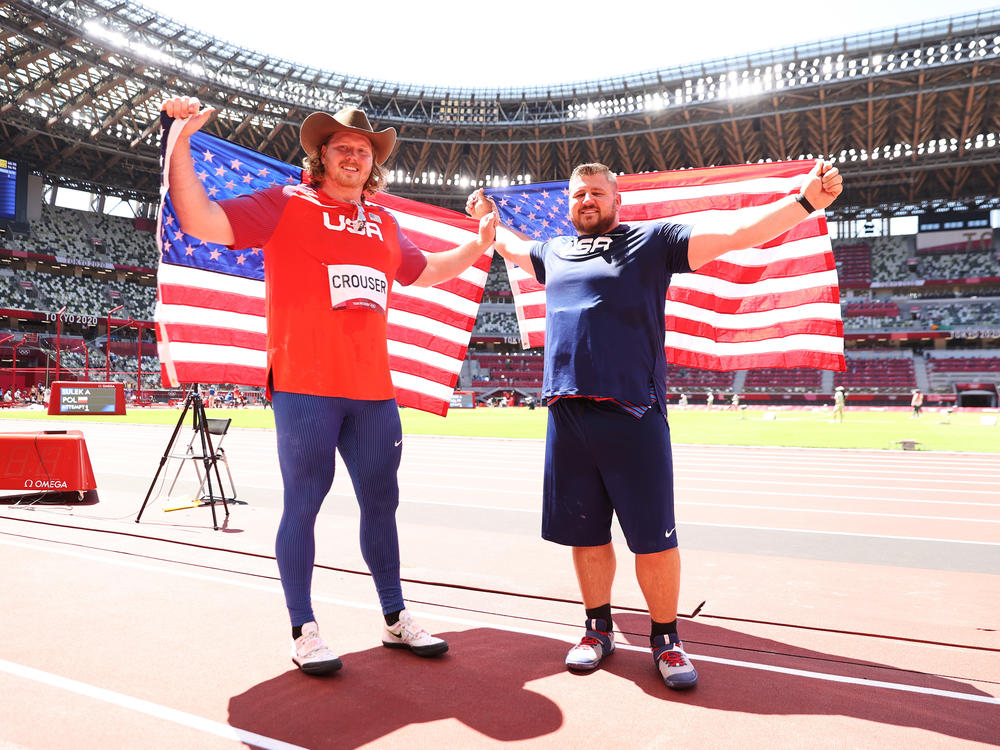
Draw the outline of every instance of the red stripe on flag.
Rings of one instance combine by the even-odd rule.
[[[697,290],[677,287],[669,287],[667,295],[668,300],[719,313],[732,314],[763,312],[779,309],[793,308],[801,305],[817,303],[839,303],[839,289],[835,287],[812,287],[800,290],[735,298],[724,298]]]
[[[247,330],[193,324],[163,323],[163,327],[169,340],[173,343],[186,343],[231,346],[262,351],[266,351],[266,334]]]
[[[411,390],[397,387],[395,390],[397,402],[402,406],[413,408],[441,416],[445,416],[448,410],[449,402],[426,394]]]
[[[475,322],[475,318],[430,301],[398,294],[393,294],[389,308],[417,315],[467,331],[471,332]]]
[[[654,188],[668,188],[706,186],[731,183],[738,192],[740,182],[749,179],[782,178],[803,177],[815,165],[813,161],[798,160],[766,164],[711,167],[666,172],[648,173],[637,175],[619,175],[617,179],[620,192]]]
[[[433,288],[452,293],[464,298],[478,303],[481,298],[484,288],[472,282],[457,278],[436,284]]]
[[[184,383],[223,383],[263,385],[265,377],[265,368],[226,363],[178,362],[174,362],[179,382]]]
[[[524,279],[519,279],[515,282],[516,286],[515,293],[527,293],[539,291],[544,291],[545,287],[533,278],[526,278]]]
[[[622,221],[643,221],[665,219],[684,214],[689,214],[712,210],[723,211],[736,210],[749,206],[763,206],[788,196],[791,192],[778,192],[780,193],[737,194],[697,197],[683,199],[645,202],[640,204],[622,204],[620,216]]]
[[[431,235],[425,234],[416,230],[401,227],[402,233],[421,250],[428,253],[436,253],[452,249],[458,246],[455,242]]]
[[[465,356],[467,346],[452,341],[448,339],[415,329],[389,323],[387,327],[387,339],[413,345],[454,358],[460,362]]]
[[[757,342],[803,334],[826,336],[843,336],[843,322],[823,319],[799,319],[763,327],[734,329],[714,326],[704,322],[680,318],[668,318],[668,330],[674,332],[712,340],[719,343],[738,343]]]
[[[836,266],[833,256],[828,252],[814,255],[778,260],[764,266],[750,266],[735,264],[719,259],[706,264],[702,268],[710,268],[710,272],[704,274],[734,283],[747,284],[768,279],[783,278],[792,278],[809,274],[834,270]]]
[[[265,303],[263,298],[243,295],[200,287],[194,287],[169,283],[162,283],[158,290],[160,300],[165,304],[183,305],[252,315],[265,316]]]
[[[765,352],[757,354],[722,356],[709,355],[682,349],[667,347],[665,351],[667,360],[673,365],[720,371],[728,371],[767,368],[778,368],[787,369],[801,367],[839,371],[844,370],[843,355],[809,350],[795,350],[787,352]]]
[[[544,346],[544,331],[531,331],[527,336],[529,348],[540,347]]]
[[[454,373],[429,364],[408,358],[390,354],[389,359],[391,370],[423,378],[438,383],[446,385],[453,388],[457,381],[458,373]]]

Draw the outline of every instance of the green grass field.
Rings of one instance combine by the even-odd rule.
[[[997,413],[955,411],[950,415],[927,409],[920,419],[910,419],[909,410],[891,411],[848,409],[844,424],[830,424],[829,411],[748,409],[740,412],[725,410],[707,412],[704,408],[676,409],[669,411],[674,443],[881,449],[900,449],[893,441],[909,439],[918,441],[920,450],[1000,452],[1000,425],[981,422],[1000,421]],[[404,433],[409,434],[542,439],[545,435],[546,409],[481,409],[451,411],[446,419],[409,409],[401,410]],[[168,409],[137,409],[122,417],[80,417],[85,420],[153,424],[176,424],[180,410]],[[273,428],[273,412],[256,409],[208,410],[209,417],[231,417],[237,427]],[[57,420],[41,412],[18,410],[0,411],[0,431],[5,419]]]

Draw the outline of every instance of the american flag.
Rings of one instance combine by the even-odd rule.
[[[838,278],[824,214],[818,211],[787,232],[760,247],[729,252],[692,273],[673,275],[665,300],[666,360],[675,365],[713,370],[806,367],[841,371],[845,369]],[[724,211],[766,204],[796,192],[815,162],[799,161],[618,176],[618,185],[622,198],[621,221],[634,224],[666,219],[678,223],[698,223]],[[497,206],[504,224],[537,241],[575,232],[568,218],[568,182],[553,182],[486,190]],[[544,345],[545,289],[522,269],[506,263],[524,348]]]
[[[163,383],[171,388],[182,383],[225,383],[264,386],[266,329],[263,254],[260,249],[236,251],[183,234],[172,207],[166,164],[181,127],[165,114],[161,118],[161,197],[157,233],[160,254],[157,303],[154,315]],[[459,277],[430,288],[393,285],[387,318],[391,376],[399,404],[441,415],[446,414],[476,318],[492,256],[492,248]],[[300,183],[303,170],[199,131],[190,138],[197,175],[214,201],[277,185]],[[373,200],[393,213],[402,230],[422,251],[430,253],[449,249],[476,237],[477,222],[454,212],[381,193]]]

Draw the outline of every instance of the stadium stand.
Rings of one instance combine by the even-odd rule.
[[[1000,277],[1000,260],[995,253],[988,250],[974,252],[933,255],[918,255],[916,251],[915,235],[870,238],[860,242],[837,242],[834,246],[843,288],[868,285],[860,282],[861,275],[846,265],[842,266],[841,259],[855,258],[863,253],[862,247],[868,247],[870,254],[870,282],[883,283],[920,282],[926,280],[953,280],[977,277]]]
[[[43,204],[40,220],[30,222],[30,233],[22,237],[14,236],[5,243],[9,249],[48,254],[63,258],[80,260],[87,264],[119,265],[134,268],[155,269],[157,262],[155,239],[150,232],[137,231],[134,220],[126,218]]]
[[[744,381],[743,390],[749,392],[761,392],[812,393],[819,392],[822,387],[822,371],[814,369],[804,368],[778,369],[774,367],[748,371]]]
[[[477,384],[483,390],[515,388],[535,392],[540,390],[542,384],[543,360],[541,352],[530,351],[526,352],[510,352],[498,354],[478,352],[470,354],[477,366]]]
[[[842,288],[860,287],[866,288],[870,285],[872,278],[872,254],[870,245],[866,242],[838,243],[834,245],[834,255],[837,266],[839,282]]]
[[[833,374],[835,386],[842,386],[849,391],[861,391],[871,393],[890,393],[910,390],[917,386],[914,364],[911,358],[895,356],[870,356],[866,357],[852,356],[846,359],[847,371]]]
[[[913,238],[908,236],[890,236],[870,239],[866,241],[870,248],[871,270],[871,282],[897,282],[917,280],[917,276],[908,266],[907,259],[914,256],[915,251]]]
[[[732,390],[735,373],[703,370],[668,365],[666,378],[668,390],[674,391],[687,390],[695,391],[710,389]]]
[[[949,393],[955,390],[956,384],[971,381],[989,383],[995,388],[1000,386],[1000,350],[982,350],[973,355],[956,352],[937,352],[929,354],[926,361],[930,392]]]
[[[492,335],[509,336],[517,336],[519,332],[516,315],[513,309],[513,305],[509,305],[509,311],[498,311],[481,308],[476,319],[473,335],[488,336]]]
[[[55,273],[19,271],[17,281],[2,276],[7,282],[6,287],[11,291],[11,300],[16,301],[19,308],[33,310],[56,310],[65,305],[68,313],[75,314],[100,315],[111,307],[121,304],[125,306],[122,316],[131,316],[140,320],[151,320],[156,296],[155,287],[133,283],[106,282],[86,276],[78,277]]]

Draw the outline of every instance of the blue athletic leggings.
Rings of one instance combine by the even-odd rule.
[[[398,504],[397,473],[401,456],[401,425],[395,400],[369,401],[281,392],[274,392],[273,399],[279,462],[284,484],[284,505],[276,541],[276,554],[281,580],[292,625],[297,626],[315,620],[311,604],[311,582],[315,553],[314,526],[321,505],[333,482],[335,467],[335,452],[338,448],[350,475],[361,512],[360,541],[362,555],[372,575],[384,614],[404,609],[400,580],[399,548],[395,514]]]

